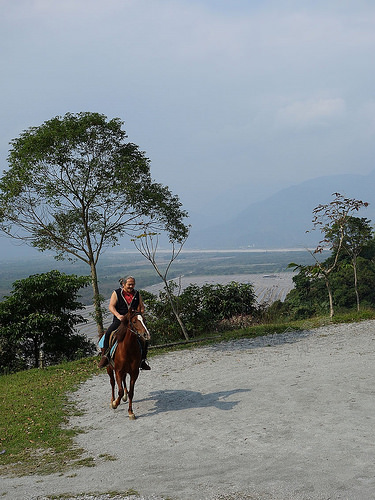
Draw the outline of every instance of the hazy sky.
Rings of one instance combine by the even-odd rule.
[[[375,0],[14,0],[0,0],[1,81],[0,161],[5,169],[10,140],[31,126],[36,126],[53,117],[70,112],[91,111],[123,119],[130,141],[137,143],[152,161],[152,176],[178,194],[188,211],[200,211],[219,195],[223,196],[230,212],[280,188],[322,175],[353,172],[366,174],[374,169],[375,131]]]

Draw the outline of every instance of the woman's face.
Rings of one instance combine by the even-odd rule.
[[[135,280],[133,279],[129,279],[124,283],[123,288],[123,290],[128,293],[130,293],[134,290],[135,284]]]

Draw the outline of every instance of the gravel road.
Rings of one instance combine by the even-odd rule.
[[[71,396],[83,414],[71,418],[70,425],[82,429],[76,440],[95,461],[95,467],[86,467],[61,474],[15,478],[2,477],[0,483],[0,497],[4,499],[44,499],[63,494],[65,499],[102,500],[111,498],[117,500],[215,500],[368,500],[375,497],[375,449],[374,440],[375,418],[375,320],[361,323],[323,327],[298,333],[287,332],[251,340],[247,339],[153,357],[151,361],[152,372],[142,372],[136,385],[135,402],[136,421],[130,421],[127,416],[127,406],[122,403],[116,411],[109,408],[110,388],[106,372],[89,380]],[[117,492],[113,498],[108,492]]]

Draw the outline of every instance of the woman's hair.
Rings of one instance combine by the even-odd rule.
[[[135,279],[133,276],[126,276],[128,277],[120,278],[119,282],[122,287],[129,279],[130,279],[134,280],[135,283]]]

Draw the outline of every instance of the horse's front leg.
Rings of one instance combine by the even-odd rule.
[[[128,410],[129,418],[133,420],[136,418],[132,408],[132,399],[133,401],[135,383],[138,377],[139,371],[131,373],[130,376],[130,380],[128,394],[128,399],[129,403],[128,406]]]
[[[123,402],[127,402],[128,396],[128,392],[126,382],[126,373],[123,379],[124,395],[122,398]]]
[[[118,387],[118,396],[116,400],[112,401],[111,405],[113,409],[116,409],[119,405],[123,396],[124,396],[123,379],[124,378],[123,374],[118,371],[115,372],[115,373],[117,385]]]
[[[111,406],[112,408],[112,404],[115,399],[115,380],[113,370],[111,366],[107,366],[107,372],[109,376],[110,380],[111,388]]]

